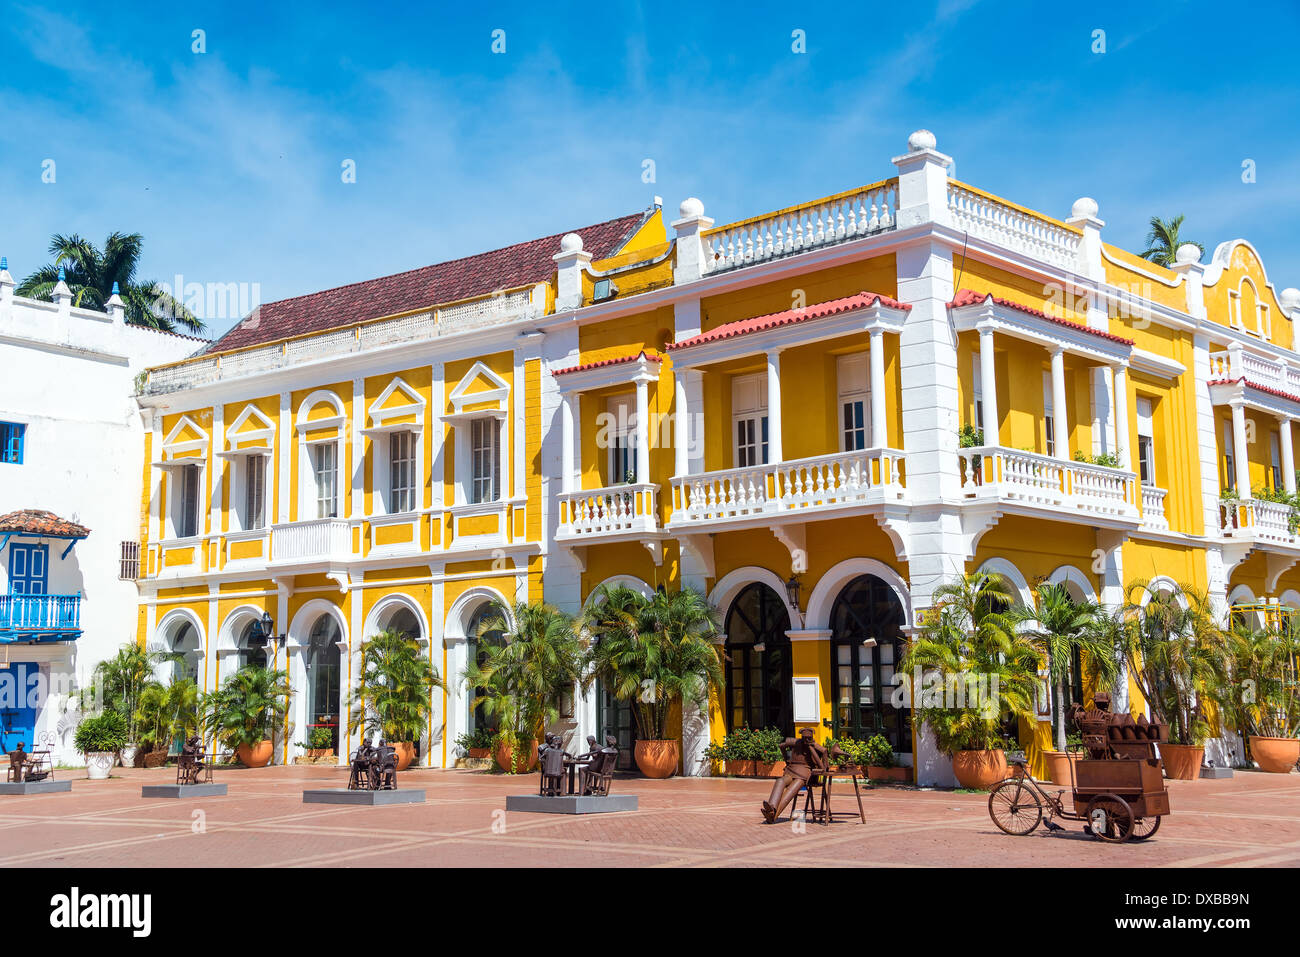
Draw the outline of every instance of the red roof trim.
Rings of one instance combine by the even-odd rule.
[[[827,301],[800,308],[726,323],[711,330],[678,342],[668,344],[666,348],[671,351],[807,321],[877,304],[910,312],[911,306],[880,294],[863,291],[852,296]]]
[[[959,308],[991,302],[995,304],[1041,318],[1053,323],[1059,325],[1122,344],[1130,346],[1134,345],[1134,341],[1105,331],[1095,329],[1073,321],[1049,315],[1044,311],[1007,299],[994,296],[990,293],[981,293],[968,289],[961,289],[949,304],[949,308]]]
[[[12,533],[39,536],[82,539],[88,537],[90,530],[86,527],[60,518],[52,512],[35,509],[23,509],[0,516],[0,533]]]
[[[552,371],[552,376],[561,376],[584,371],[644,360],[657,363],[662,362],[662,358],[659,354],[642,350],[639,354],[600,360]]]
[[[1241,377],[1234,379],[1222,379],[1210,380],[1206,385],[1229,385],[1241,383],[1248,387],[1295,402],[1300,404],[1300,396],[1252,381],[1245,377]]]

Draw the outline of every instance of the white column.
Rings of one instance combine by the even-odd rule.
[[[979,328],[982,405],[982,420],[979,425],[983,432],[985,445],[999,446],[999,414],[997,404],[997,394],[996,371],[993,328],[989,327]]]
[[[1132,470],[1132,463],[1130,445],[1129,420],[1127,405],[1128,401],[1127,366],[1118,363],[1113,369],[1113,391],[1114,395],[1113,412],[1115,420],[1116,453],[1120,469]]]
[[[770,464],[780,464],[783,460],[781,400],[779,349],[767,352],[767,396],[769,435],[769,453],[768,460]]]
[[[1291,419],[1284,416],[1279,418],[1279,433],[1282,471],[1285,492],[1292,495],[1296,489]]]
[[[674,369],[674,477],[681,477],[689,473],[689,418],[684,369]]]
[[[1244,410],[1242,402],[1235,402],[1231,404],[1232,414],[1233,438],[1236,479],[1236,493],[1241,498],[1251,498],[1251,491],[1249,473],[1248,446]]]
[[[649,437],[650,427],[648,409],[648,381],[644,376],[636,378],[636,428],[635,432],[637,453],[636,470],[636,480],[639,485],[649,483]]]
[[[1052,352],[1051,361],[1051,373],[1053,397],[1053,416],[1055,443],[1055,456],[1060,459],[1070,460],[1068,418],[1066,411],[1066,402],[1067,398],[1064,373],[1064,350],[1057,349]]]
[[[870,370],[871,436],[870,445],[874,447],[888,447],[883,342],[883,331],[876,329],[870,332]]]
[[[560,396],[561,426],[561,493],[568,493],[574,491],[574,418],[571,398],[569,393],[563,391]]]

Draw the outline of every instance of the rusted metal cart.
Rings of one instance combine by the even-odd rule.
[[[1155,745],[1168,740],[1168,726],[1109,712],[1109,697],[1098,693],[1093,710],[1077,709],[1070,715],[1080,729],[1089,758],[1070,762],[1071,784],[1068,798],[1065,789],[1050,793],[1033,778],[1024,759],[1015,759],[1013,775],[995,786],[989,795],[989,813],[994,823],[1007,834],[1025,836],[1042,824],[1046,808],[1046,827],[1055,831],[1054,817],[1085,822],[1085,831],[1104,841],[1118,843],[1130,840],[1147,840],[1157,832],[1162,816],[1170,813],[1169,799]]]

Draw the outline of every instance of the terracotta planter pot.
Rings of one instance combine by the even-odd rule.
[[[330,748],[322,749],[309,749],[306,750],[306,757],[313,760],[330,757],[334,756],[334,749]]]
[[[985,790],[1007,777],[1008,767],[1004,750],[967,750],[955,752],[952,761],[953,771],[959,785],[963,788]]]
[[[396,771],[402,771],[407,769],[413,762],[415,755],[415,747],[413,742],[393,742],[389,745],[394,748],[395,756],[397,761],[396,766]]]
[[[756,764],[756,776],[764,778],[772,778],[781,777],[784,772],[786,764],[784,761],[769,762],[758,761]]]
[[[491,754],[491,748],[468,748],[468,757],[472,759],[487,759]]]
[[[737,776],[752,777],[756,775],[756,762],[753,760],[733,760],[729,759],[725,762],[727,775]]]
[[[495,759],[499,768],[504,771],[515,773],[526,773],[532,771],[537,765],[537,740],[530,738],[520,742],[523,758],[518,769],[512,768],[512,762],[514,750],[510,745],[503,742],[497,745],[495,751]]]
[[[1079,759],[1081,755],[1077,753],[1050,751],[1045,751],[1044,756],[1048,769],[1049,777],[1052,783],[1064,786],[1073,786],[1072,767]]]
[[[1256,736],[1252,735],[1249,739],[1252,755],[1262,771],[1274,773],[1289,773],[1300,759],[1300,739]]]
[[[634,748],[634,756],[637,766],[646,777],[660,779],[671,777],[677,772],[680,759],[680,741],[673,739],[671,740],[636,740]]]
[[[267,766],[270,762],[273,754],[273,742],[269,740],[263,740],[254,745],[241,745],[237,747],[236,754],[240,763],[249,768],[258,768]]]
[[[1165,776],[1169,779],[1178,780],[1194,780],[1198,778],[1204,755],[1204,746],[1166,744],[1159,744],[1158,748],[1164,765]]]
[[[911,768],[905,766],[887,767],[867,766],[867,779],[874,780],[901,782],[908,782],[911,778]]]
[[[168,757],[167,751],[165,750],[157,750],[145,753],[141,759],[141,763],[144,768],[153,769],[159,768],[166,764]]]

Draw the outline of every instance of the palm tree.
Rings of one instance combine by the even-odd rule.
[[[518,602],[511,608],[497,602],[480,625],[480,636],[495,631],[505,635],[502,643],[481,644],[484,660],[469,665],[462,675],[468,686],[478,688],[479,696],[470,707],[482,704],[487,714],[497,718],[500,736],[513,746],[521,738],[541,738],[547,725],[559,719],[563,699],[573,691],[582,671],[582,646],[574,630],[574,619],[550,605],[539,602]]]
[[[598,680],[615,699],[630,702],[641,740],[667,740],[667,722],[674,705],[689,704],[699,707],[706,706],[710,690],[721,695],[725,682],[720,648],[714,643],[718,633],[717,614],[702,595],[688,588],[670,594],[659,588],[649,599],[623,586],[601,587],[581,623],[594,639],[586,655],[585,688]]]
[[[432,693],[435,688],[445,691],[447,687],[427,655],[422,653],[418,642],[403,633],[389,629],[368,639],[362,646],[362,675],[350,696],[351,714],[350,731],[354,732],[365,723],[368,733],[378,735],[389,742],[418,742],[432,710]]]
[[[121,647],[116,655],[98,663],[94,671],[91,684],[82,694],[82,708],[104,708],[121,713],[127,724],[128,744],[138,743],[138,715],[141,697],[147,687],[157,683],[153,675],[160,664],[185,660],[182,652],[149,651],[142,645],[133,643]]]
[[[1081,662],[1086,661],[1097,680],[1099,688],[1110,688],[1118,671],[1113,642],[1108,639],[1099,604],[1074,600],[1063,584],[1042,583],[1035,592],[1035,609],[1023,611],[1025,625],[1023,633],[1036,643],[1047,659],[1049,675],[1057,700],[1052,719],[1056,750],[1064,752],[1066,748],[1066,731],[1065,710],[1072,663],[1077,655]]]
[[[202,707],[205,729],[212,733],[222,744],[233,749],[243,746],[251,747],[270,738],[275,727],[287,714],[290,689],[286,672],[248,664],[232,674],[219,690],[203,696]]]
[[[1140,256],[1165,267],[1171,267],[1175,262],[1178,248],[1182,245],[1193,245],[1204,255],[1204,246],[1198,242],[1181,238],[1179,234],[1180,228],[1184,221],[1184,215],[1180,214],[1166,221],[1154,216],[1150,219],[1149,230],[1146,241],[1148,247]]]
[[[982,695],[969,705],[957,702],[928,703],[929,689],[913,691],[913,697],[921,702],[916,714],[933,730],[939,748],[949,755],[960,750],[984,750],[1000,747],[1003,726],[1009,719],[1033,718],[1037,683],[1037,671],[1043,656],[1032,639],[1022,633],[1023,613],[1015,609],[1015,598],[1005,577],[994,573],[973,572],[962,575],[934,589],[934,606],[915,641],[908,647],[901,664],[906,673],[918,669],[939,679],[945,692],[949,686],[967,688],[973,679],[997,679],[996,694]]]
[[[1252,621],[1237,620],[1226,636],[1229,677],[1220,687],[1219,704],[1247,745],[1252,735],[1268,737],[1294,737],[1300,727],[1300,684],[1296,664],[1300,657],[1300,633],[1289,627],[1259,627]]]
[[[1204,705],[1225,682],[1227,649],[1224,635],[1207,594],[1182,584],[1173,589],[1145,580],[1135,580],[1128,585],[1130,626],[1124,636],[1124,650],[1130,670],[1155,718],[1170,725],[1170,743],[1192,745],[1204,740],[1208,730]]]
[[[112,232],[101,250],[91,242],[77,235],[54,234],[48,248],[55,261],[39,269],[26,278],[16,289],[18,295],[49,301],[58,282],[65,281],[72,292],[74,306],[104,311],[112,294],[117,293],[123,299],[126,322],[172,332],[179,326],[188,332],[197,333],[204,331],[206,325],[154,280],[136,281],[135,272],[141,255],[143,240],[141,235]]]

